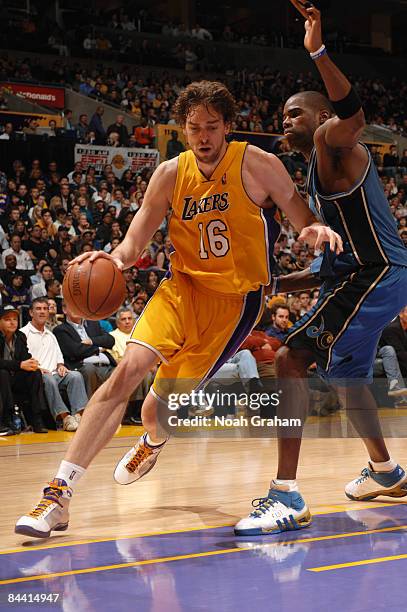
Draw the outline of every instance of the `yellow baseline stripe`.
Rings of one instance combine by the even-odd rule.
[[[0,585],[10,584],[47,579],[71,575],[75,575],[131,567],[175,561],[235,553],[237,552],[252,551],[256,548],[242,548],[236,547],[234,548],[181,555],[117,564],[87,568],[62,572],[8,579],[0,581]],[[277,541],[259,545],[258,547],[263,547],[282,546],[288,544],[292,544],[309,543],[351,537],[360,536],[407,529],[407,524],[402,526],[392,527],[373,530],[332,535],[298,539],[299,540]],[[318,571],[318,567],[317,569],[309,571]]]
[[[321,572],[352,567],[372,564],[385,562],[398,560],[403,559],[407,559],[407,554],[400,554],[402,555],[397,555],[385,557],[370,559],[332,565],[330,566],[324,566],[313,568],[307,568],[307,571],[317,572]]]
[[[19,435],[4,437],[0,437],[0,448],[5,447],[15,447],[40,444],[67,443],[72,439],[74,432],[58,431],[51,430],[46,434],[36,434],[31,432],[18,434]],[[114,434],[114,438],[135,437],[140,436],[144,431],[142,426],[122,426],[118,432]]]
[[[202,531],[227,527],[233,527],[233,522],[228,524],[196,526],[175,530],[169,530],[136,534],[123,535],[106,538],[94,538],[83,540],[64,541],[62,542],[36,546],[37,540],[32,540],[32,545],[16,547],[11,549],[0,550],[0,555],[10,554],[66,547],[97,543],[140,538],[164,535],[168,535],[188,532],[202,530]],[[350,504],[325,506],[323,511],[312,512],[313,516],[325,515],[333,513],[344,512],[348,510],[357,511],[387,507],[393,507],[401,505],[407,505],[407,502],[396,502],[378,503],[375,502],[359,503],[356,509],[353,502],[350,502]]]
[[[148,560],[138,561],[125,563],[73,570],[48,574],[32,576],[3,580],[0,581],[0,585],[13,584],[24,582],[34,581],[66,576],[76,575],[118,569],[168,562],[189,559],[227,554],[238,552],[242,552],[247,549],[231,548],[233,549],[227,549],[175,556],[171,557],[165,557]]]

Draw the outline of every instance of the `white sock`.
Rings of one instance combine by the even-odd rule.
[[[272,489],[274,488],[279,490],[291,492],[298,492],[298,485],[296,480],[294,480],[273,479],[271,482],[270,487]]]
[[[146,441],[149,447],[157,447],[162,445],[168,440],[164,440],[160,442],[153,442],[150,437],[148,433],[147,433],[146,437]]]
[[[397,464],[394,460],[390,458],[388,461],[384,462],[376,462],[370,461],[370,463],[373,469],[373,471],[378,472],[390,472],[394,470],[397,466]]]
[[[73,489],[86,470],[87,469],[73,463],[63,460],[60,465],[55,478],[62,479],[67,483],[69,487]]]

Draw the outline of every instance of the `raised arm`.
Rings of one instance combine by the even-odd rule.
[[[299,0],[290,0],[295,7],[305,18],[305,31],[304,45],[314,61],[319,71],[336,114],[336,116],[328,120],[316,133],[316,138],[324,138],[326,144],[332,148],[354,148],[357,144],[365,126],[365,116],[359,99],[350,82],[329,57],[322,40],[321,17],[320,11],[309,2],[303,2]]]

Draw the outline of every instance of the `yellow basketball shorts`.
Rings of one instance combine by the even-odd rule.
[[[263,305],[263,287],[244,296],[216,293],[199,285],[187,275],[175,271],[164,279],[147,305],[132,331],[130,342],[137,343],[147,347],[156,353],[161,363],[152,388],[154,395],[165,400],[170,393],[187,393],[198,388],[207,380],[234,354],[261,316]]]

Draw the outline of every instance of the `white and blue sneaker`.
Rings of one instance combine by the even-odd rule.
[[[404,470],[398,465],[390,472],[375,472],[369,461],[368,467],[363,469],[360,476],[347,484],[345,487],[345,494],[349,499],[357,501],[367,501],[375,498],[379,496],[400,497],[407,496],[407,478]]]
[[[272,488],[269,492],[267,497],[253,500],[252,504],[255,509],[248,517],[240,520],[236,525],[234,529],[235,535],[244,536],[265,535],[306,528],[312,523],[312,518],[310,512],[303,499],[300,493],[295,491],[291,492]]]

